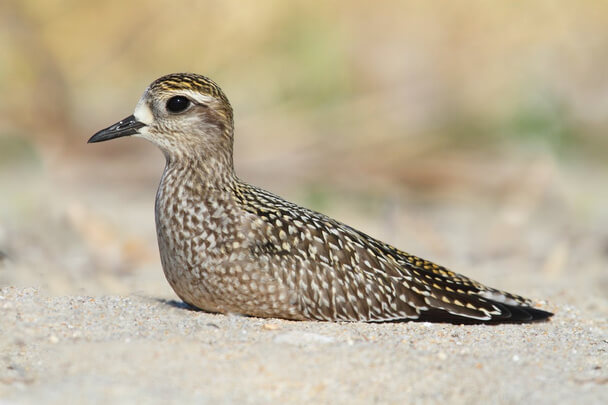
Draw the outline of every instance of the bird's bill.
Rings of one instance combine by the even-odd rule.
[[[137,120],[134,115],[130,115],[130,116],[98,132],[93,135],[88,141],[88,143],[92,143],[105,141],[121,137],[126,136],[132,135],[138,133],[138,129],[142,128],[145,124]]]

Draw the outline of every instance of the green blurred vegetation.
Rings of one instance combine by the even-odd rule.
[[[339,172],[390,177],[399,182],[417,183],[412,174],[403,177],[399,170],[411,170],[430,156],[440,155],[448,173],[458,169],[451,158],[475,160],[478,156],[499,155],[506,145],[514,151],[530,152],[603,165],[607,161],[608,69],[608,2],[585,0],[574,3],[537,2],[427,1],[388,1],[374,4],[366,1],[188,1],[176,3],[165,0],[140,1],[6,0],[0,6],[0,135],[4,151],[26,144],[11,135],[20,134],[43,155],[75,156],[74,145],[82,146],[88,135],[129,113],[146,85],[160,75],[176,71],[193,71],[213,77],[224,89],[236,108],[238,161],[256,177],[255,167],[266,160],[293,171],[303,171],[322,182]],[[291,167],[295,155],[305,163]]]
[[[40,157],[35,147],[26,137],[15,135],[3,134],[0,138],[0,168],[12,165],[26,165],[39,166],[41,161]]]

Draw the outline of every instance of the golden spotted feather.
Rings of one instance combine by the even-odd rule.
[[[258,234],[250,248],[251,260],[266,262],[266,271],[296,293],[296,303],[305,319],[356,321],[437,320],[455,321],[469,319],[473,321],[496,321],[500,320],[525,321],[545,317],[546,312],[532,308],[530,300],[488,287],[431,262],[406,253],[324,215],[288,202],[273,194],[253,186],[239,182],[234,186],[234,195],[241,207],[264,221],[265,232]]]

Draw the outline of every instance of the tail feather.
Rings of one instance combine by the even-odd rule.
[[[415,278],[412,284],[417,285],[417,290],[423,292],[423,298],[429,309],[420,312],[420,320],[444,320],[450,322],[461,322],[472,323],[527,322],[544,320],[552,316],[552,313],[532,307],[532,301],[523,297],[495,289],[484,285],[463,275],[453,272],[441,266],[434,266],[429,262],[422,262],[422,266],[409,266]]]
[[[425,283],[419,287],[425,290],[426,294],[423,298],[428,307],[428,311],[421,311],[420,320],[430,319],[434,320],[443,319],[449,322],[488,323],[508,322],[519,323],[543,320],[552,317],[552,313],[531,307],[531,301],[517,295],[486,287],[478,283],[473,284],[467,283],[463,285],[453,280],[440,280],[440,277],[434,277],[435,283]]]

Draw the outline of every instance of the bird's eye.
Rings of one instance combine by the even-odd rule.
[[[175,113],[179,113],[185,111],[189,107],[191,103],[189,99],[183,96],[175,96],[167,100],[166,107],[169,112]]]

